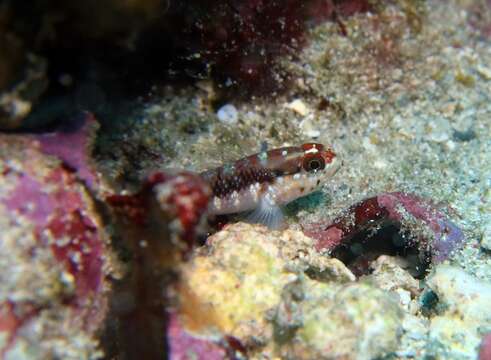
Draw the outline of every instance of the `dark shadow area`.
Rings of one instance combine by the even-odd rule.
[[[400,231],[400,226],[390,223],[388,224],[382,224],[380,227],[362,231],[332,250],[331,256],[340,260],[357,276],[367,275],[371,272],[370,267],[370,263],[382,255],[401,257],[405,259],[407,264],[407,269],[411,275],[418,279],[422,279],[425,275],[430,263],[430,258],[429,254],[421,255],[416,243],[408,232]]]

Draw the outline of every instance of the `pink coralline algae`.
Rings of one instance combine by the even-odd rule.
[[[467,14],[467,20],[470,26],[475,30],[477,34],[486,39],[489,39],[491,36],[491,24],[490,20],[491,10],[491,1],[487,0],[488,1],[474,2],[470,2],[466,12]]]
[[[479,356],[479,360],[491,360],[491,333],[488,333],[483,337],[480,348]]]
[[[226,349],[222,346],[209,340],[194,336],[186,331],[182,326],[177,315],[173,313],[169,315],[169,321],[167,329],[167,337],[169,349],[169,360],[182,360],[203,359],[205,358],[211,360],[220,360],[229,358]]]
[[[15,289],[30,295],[23,297],[0,299],[0,331],[7,332],[9,341],[1,351],[6,354],[9,348],[16,343],[18,330],[41,316],[53,313],[66,314],[74,320],[72,331],[78,331],[90,337],[100,327],[105,315],[106,302],[104,265],[106,249],[106,236],[101,227],[100,221],[91,198],[74,173],[66,168],[59,160],[43,154],[39,151],[39,143],[30,137],[16,137],[1,136],[2,148],[0,152],[0,181],[3,189],[10,189],[5,192],[0,192],[0,213],[5,223],[2,232],[3,257],[7,256],[2,263],[12,261],[15,267],[25,268],[19,284],[13,280],[1,283],[8,289]],[[56,284],[43,283],[44,268],[35,269],[42,253],[42,259],[52,258],[51,270],[59,277],[64,276],[70,286],[64,290],[41,296],[47,292],[42,286],[54,287]],[[51,336],[40,332],[39,336]],[[33,243],[26,245],[31,238]]]
[[[462,231],[440,211],[439,211],[427,201],[413,194],[398,192],[384,193],[377,196],[366,199],[352,206],[342,215],[329,224],[321,223],[309,224],[304,226],[304,233],[318,241],[316,247],[320,251],[328,251],[332,253],[351,242],[358,234],[388,225],[392,225],[405,231],[410,231],[403,245],[404,248],[415,247],[419,253],[420,257],[429,257],[429,261],[436,263],[441,262],[449,257],[452,251],[461,246],[465,239]],[[362,248],[359,252],[363,252]]]
[[[50,172],[42,179],[31,178],[27,173],[22,174],[16,186],[9,197],[5,198],[3,202],[9,211],[25,217],[35,224],[40,243],[50,244],[57,260],[64,263],[69,272],[74,276],[76,283],[76,293],[80,296],[85,296],[100,289],[102,278],[102,258],[103,246],[97,227],[96,220],[87,213],[87,196],[81,192],[77,185],[75,177],[60,167]],[[62,244],[57,243],[57,239],[70,239]],[[51,187],[49,194],[45,190],[47,186]]]
[[[90,154],[92,143],[99,125],[93,114],[88,112],[84,112],[65,122],[63,127],[57,129],[53,132],[36,135],[35,138],[40,144],[40,150],[47,155],[52,155],[62,160],[64,164],[76,173],[79,179],[83,180],[89,188],[94,188],[98,180],[97,176],[90,159]]]

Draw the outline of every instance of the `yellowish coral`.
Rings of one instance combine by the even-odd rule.
[[[355,277],[339,260],[330,258],[315,251],[313,240],[296,230],[271,231],[259,225],[238,223],[227,227],[208,239],[209,246],[204,249],[183,267],[180,291],[180,314],[186,330],[200,336],[234,336],[251,349],[248,355],[251,359],[276,358],[317,359],[339,358],[348,359],[371,359],[396,351],[400,341],[402,311],[395,296],[365,281],[355,282]]]
[[[211,253],[198,255],[184,268],[182,285],[180,290],[181,300],[181,313],[186,326],[189,330],[209,332],[213,328],[219,332],[229,334],[241,339],[268,337],[272,327],[265,318],[265,313],[279,303],[282,289],[289,282],[296,278],[287,265],[288,257],[280,255],[283,252],[293,256],[295,244],[298,250],[303,245],[310,244],[312,240],[297,231],[271,232],[263,227],[240,223],[229,226],[209,239]],[[209,314],[205,324],[202,320],[202,313]],[[284,249],[278,246],[282,243],[286,245]],[[196,321],[198,315],[201,321]]]

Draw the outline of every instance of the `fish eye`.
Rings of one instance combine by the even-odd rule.
[[[324,159],[320,156],[316,156],[312,157],[309,157],[304,160],[303,165],[304,169],[309,172],[313,172],[324,169],[325,167],[325,163]]]

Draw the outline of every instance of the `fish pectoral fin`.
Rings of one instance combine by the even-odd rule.
[[[273,230],[277,230],[281,228],[284,222],[284,216],[282,210],[278,205],[264,199],[260,201],[260,202],[257,208],[247,215],[245,221],[249,223],[258,223],[264,225]]]

